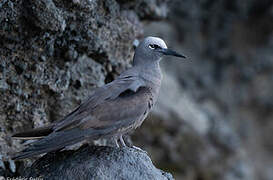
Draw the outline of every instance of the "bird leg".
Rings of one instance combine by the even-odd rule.
[[[120,148],[119,147],[119,145],[117,141],[117,138],[114,138],[114,140],[116,147]]]
[[[120,135],[119,139],[121,143],[122,147],[127,147],[127,146],[124,141],[122,135]]]

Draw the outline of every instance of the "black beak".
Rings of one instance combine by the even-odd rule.
[[[170,49],[160,48],[162,49],[158,49],[158,51],[163,53],[165,55],[169,55],[183,58],[187,58],[185,56],[178,53]]]

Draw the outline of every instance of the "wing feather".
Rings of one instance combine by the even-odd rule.
[[[135,94],[140,87],[144,87],[145,85],[144,81],[142,79],[135,76],[120,76],[120,77],[112,82],[105,85],[99,88],[97,88],[89,98],[61,121],[56,123],[54,127],[53,126],[54,131],[59,131],[72,128],[75,127],[82,122],[88,121],[92,121],[94,125],[95,124],[98,124],[98,119],[92,115],[92,113],[97,106],[107,101],[111,101],[116,99],[121,94],[127,91],[128,90],[133,91]]]

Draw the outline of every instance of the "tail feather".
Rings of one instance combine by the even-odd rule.
[[[83,139],[75,139],[75,140],[70,142],[65,145],[61,145],[46,147],[44,149],[42,148],[37,148],[37,149],[33,147],[31,148],[27,148],[25,149],[21,152],[12,157],[12,160],[15,160],[27,158],[39,155],[41,154],[50,152],[59,150],[63,148],[68,145],[76,143],[81,141]]]
[[[92,139],[96,139],[100,136],[100,132],[95,130],[93,131],[88,131],[76,129],[73,129],[73,130],[57,132],[53,132],[53,133],[43,138],[32,143],[25,149],[23,151],[12,157],[13,160],[26,158],[45,153],[53,151],[56,151],[65,147],[79,142],[83,140],[88,136],[88,137],[92,137]]]
[[[17,133],[12,136],[13,137],[17,139],[27,139],[25,140],[32,139],[39,139],[44,137],[48,135],[53,132],[53,124],[51,125],[43,127],[39,128],[38,128],[31,130],[23,132]]]

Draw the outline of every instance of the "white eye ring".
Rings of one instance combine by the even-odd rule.
[[[150,49],[155,49],[155,46],[151,44],[148,46]]]

